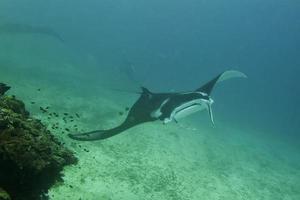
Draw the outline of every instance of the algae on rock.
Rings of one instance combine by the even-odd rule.
[[[12,198],[16,200],[30,199],[34,200],[42,199],[43,194],[57,181],[61,179],[61,172],[64,166],[77,163],[77,159],[72,152],[64,147],[39,120],[30,117],[29,111],[26,111],[24,103],[13,96],[1,96],[0,99],[0,187],[7,191]],[[44,196],[43,199],[48,198]]]
[[[10,196],[9,195],[6,191],[1,188],[0,189],[0,200],[11,200]]]

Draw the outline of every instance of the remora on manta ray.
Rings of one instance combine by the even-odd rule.
[[[215,84],[228,79],[237,77],[246,78],[246,75],[239,71],[229,70],[220,74],[199,88],[191,92],[169,93],[153,93],[143,86],[140,96],[130,109],[124,122],[118,126],[114,128],[106,130],[97,130],[89,132],[77,134],[69,134],[69,137],[76,140],[88,141],[105,139],[126,131],[126,130],[142,123],[160,120],[166,123],[173,121],[177,122],[179,118],[182,118],[195,112],[207,109],[212,123],[214,123],[211,105],[214,102],[210,96]]]

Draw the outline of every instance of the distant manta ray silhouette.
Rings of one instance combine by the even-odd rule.
[[[26,24],[11,23],[8,23],[0,25],[0,33],[9,34],[38,34],[47,35],[57,39],[62,42],[64,42],[63,38],[56,32],[53,30],[47,27],[41,26],[34,26]]]
[[[239,71],[229,70],[220,74],[199,88],[191,92],[165,93],[153,93],[143,86],[140,96],[130,109],[128,114],[124,122],[118,126],[114,128],[106,130],[97,130],[89,132],[76,134],[69,134],[69,137],[76,140],[86,141],[99,140],[108,138],[123,132],[128,129],[140,124],[153,121],[160,120],[164,123],[168,123],[172,121],[178,122],[178,120],[195,112],[207,109],[212,123],[214,123],[211,105],[214,102],[210,96],[213,89],[216,83],[232,78],[237,77],[246,78],[246,75]]]

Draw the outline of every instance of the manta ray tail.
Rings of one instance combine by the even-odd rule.
[[[89,141],[105,139],[110,137],[116,134],[112,134],[110,131],[102,130],[95,130],[97,131],[85,132],[87,133],[73,134],[69,134],[68,136],[73,139],[75,140],[84,141]]]
[[[218,75],[214,78],[205,84],[201,87],[196,90],[196,91],[201,92],[203,92],[209,95],[210,95],[216,83],[229,79],[234,78],[247,78],[247,76],[243,73],[238,71],[232,70],[228,70]]]
[[[126,124],[121,124],[121,125],[111,129],[105,130],[97,130],[89,132],[74,134],[69,134],[68,136],[73,139],[75,140],[86,141],[100,140],[108,138],[118,134],[122,132],[128,128],[131,126],[128,126],[127,128]]]

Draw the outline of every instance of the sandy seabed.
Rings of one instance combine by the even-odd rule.
[[[265,133],[259,130],[239,127],[238,124],[226,124],[219,121],[215,128],[187,120],[182,122],[197,127],[196,131],[182,128],[174,123],[163,125],[159,122],[143,124],[107,140],[90,142],[73,141],[67,137],[67,132],[80,131],[108,128],[118,125],[124,119],[126,114],[120,115],[120,111],[124,112],[126,106],[130,106],[138,96],[130,94],[120,94],[103,90],[99,87],[97,92],[91,93],[81,93],[73,89],[43,81],[39,81],[37,77],[30,79],[14,79],[13,75],[1,73],[1,82],[5,82],[12,86],[11,93],[15,94],[26,103],[27,108],[34,117],[41,119],[44,123],[49,124],[49,128],[66,146],[75,151],[79,161],[78,165],[66,167],[64,171],[64,183],[57,184],[49,190],[49,197],[53,200],[78,199],[85,200],[161,200],[195,200],[202,199],[213,200],[236,199],[255,200],[260,199],[269,200],[295,200],[300,199],[300,169],[299,146],[292,145],[285,140]],[[41,113],[39,106],[45,107],[49,106],[49,112],[59,113],[60,117],[49,117],[49,113]],[[52,124],[57,124],[59,128],[52,130]]]

